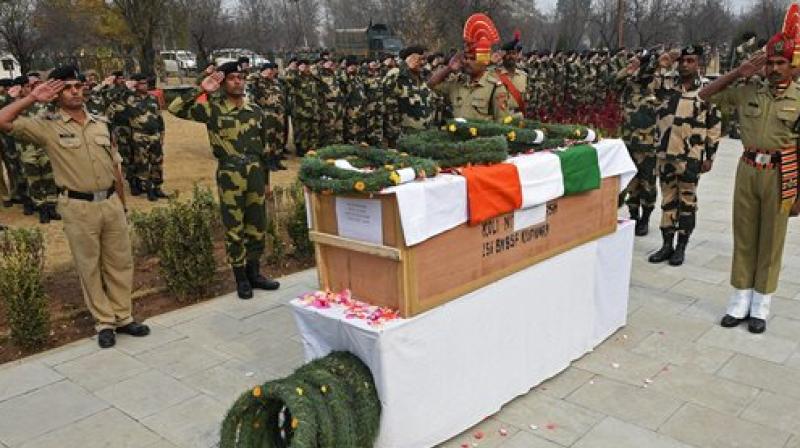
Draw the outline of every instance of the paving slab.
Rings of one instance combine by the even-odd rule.
[[[800,370],[743,355],[736,355],[718,372],[718,376],[743,384],[767,390],[779,394],[783,394],[800,399]]]
[[[103,448],[113,447],[126,448],[155,448],[161,439],[158,435],[146,428],[135,420],[116,409],[110,408],[57,430],[52,431],[22,445],[22,448],[45,448],[62,447]]]
[[[768,392],[762,392],[750,406],[741,414],[741,418],[755,422],[800,436],[800,399]]]
[[[180,447],[193,448],[206,448],[215,446],[219,441],[219,433],[220,425],[227,409],[227,405],[222,404],[204,395],[199,395],[191,399],[175,406],[165,409],[143,420],[142,424],[161,435],[170,442]]]
[[[179,379],[189,376],[224,362],[231,358],[228,354],[202,345],[191,338],[186,338],[172,343],[143,353],[137,356],[140,361],[149,366]]]
[[[0,402],[16,396],[58,381],[62,380],[64,377],[51,368],[39,362],[31,362],[15,365],[0,371]]]
[[[124,381],[109,386],[96,392],[98,397],[111,404],[133,418],[140,420],[162,410],[187,400],[198,394],[198,392],[170,376],[158,371],[151,370]]]
[[[696,344],[685,339],[685,335],[671,331],[654,333],[632,349],[633,352],[678,365],[698,368],[708,373],[713,373],[720,369],[732,356],[734,352],[715,347]]]
[[[649,431],[638,426],[608,417],[572,446],[578,448],[692,448],[687,445],[664,435]]]
[[[147,366],[135,358],[116,349],[106,349],[88,354],[55,366],[55,370],[77,384],[91,391],[97,390],[135,376],[147,370]]]
[[[744,354],[776,363],[784,363],[798,347],[800,341],[790,340],[769,332],[758,334],[749,333],[745,325],[741,325],[736,328],[723,328],[719,326],[714,326],[698,340],[698,344],[711,346]]]
[[[662,370],[652,381],[650,389],[690,402],[710,408],[726,414],[737,415],[754,400],[759,393],[759,389],[728,380],[688,367],[670,365],[669,369]]]
[[[4,401],[0,403],[0,441],[9,446],[15,446],[56,429],[75,423],[108,407],[108,404],[102,401],[71,381],[64,380],[44,387],[33,392]]]

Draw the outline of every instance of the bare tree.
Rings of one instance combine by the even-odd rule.
[[[730,39],[734,24],[734,17],[723,0],[691,0],[681,6],[682,11],[680,17],[684,43],[706,43],[716,47]]]
[[[35,6],[33,0],[5,0],[0,3],[0,35],[8,51],[16,58],[20,65],[23,73],[31,70],[34,54],[41,46],[41,38],[34,25],[34,16]]]
[[[233,27],[230,19],[223,8],[223,0],[177,0],[178,9],[184,19],[185,27],[190,44],[196,52],[198,69],[202,69],[211,58],[211,54],[214,50],[224,47],[231,38],[230,31]]]
[[[140,69],[143,73],[154,74],[155,57],[156,55],[154,43],[167,12],[174,4],[169,0],[112,0],[114,5],[125,20],[130,31],[135,37],[138,52]]]
[[[585,33],[591,9],[591,0],[558,0],[556,7],[556,20],[559,25],[559,35],[557,45],[558,49],[577,49],[582,43]]]
[[[628,5],[628,23],[634,34],[635,40],[634,44],[643,47],[650,47],[657,44],[666,43],[674,41],[678,33],[678,19],[680,11],[679,0],[629,0]]]
[[[588,27],[592,42],[595,47],[616,48],[618,39],[618,30],[617,23],[618,17],[617,6],[618,0],[596,0],[593,5],[591,12],[588,18]]]

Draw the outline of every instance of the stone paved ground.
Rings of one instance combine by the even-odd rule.
[[[743,329],[723,330],[716,325],[730,291],[727,283],[731,246],[730,227],[732,180],[740,147],[737,141],[724,141],[714,171],[703,178],[700,189],[699,224],[684,267],[652,266],[645,261],[646,254],[661,244],[657,232],[636,241],[628,325],[560,375],[505,406],[502,411],[444,445],[450,447],[471,446],[513,448],[674,448],[683,447],[712,448],[744,447],[763,448],[800,448],[800,241],[794,220],[786,248],[785,265],[767,334],[755,336]],[[301,343],[286,303],[297,293],[314,287],[315,274],[309,270],[283,279],[284,288],[278,294],[263,294],[246,303],[229,296],[150,319],[153,335],[143,339],[120,337],[117,349],[99,351],[94,340],[85,340],[17,362],[0,366],[0,448],[33,447],[206,447],[215,445],[219,423],[226,408],[241,391],[256,383],[288,374],[303,361]],[[486,434],[480,441],[472,437],[478,430]]]

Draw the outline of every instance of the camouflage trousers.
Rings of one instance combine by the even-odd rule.
[[[132,130],[128,127],[117,126],[112,128],[111,134],[122,160],[122,166],[125,177],[129,179],[134,177],[133,162],[132,139]]]
[[[366,116],[362,107],[353,107],[345,110],[343,121],[343,137],[342,142],[350,144],[359,144],[366,141]]]
[[[627,196],[626,203],[631,210],[641,208],[647,209],[654,209],[657,197],[656,182],[656,156],[654,151],[629,151],[638,171],[627,187]]]
[[[44,149],[31,145],[26,145],[21,154],[21,160],[23,165],[27,187],[27,192],[26,196],[31,199],[34,206],[38,207],[45,204],[56,204],[58,192],[55,182],[51,163]]]
[[[379,110],[374,111],[369,111],[366,116],[366,131],[365,138],[368,144],[372,146],[379,147],[382,145],[384,137],[383,126],[383,113]]]
[[[308,118],[298,117],[293,119],[292,124],[293,124],[294,140],[297,155],[302,156],[309,150],[320,148],[320,124],[317,118]]]
[[[247,260],[259,260],[265,248],[266,214],[265,205],[266,173],[259,160],[250,157],[237,160],[220,161],[216,175],[222,222],[225,229],[225,243],[228,263],[235,267],[244,267]]]
[[[24,169],[18,149],[13,139],[6,136],[0,136],[2,140],[2,145],[0,145],[0,159],[5,167],[7,175],[8,185],[8,194],[1,199],[5,200],[20,200],[27,195],[27,182],[24,176]]]
[[[127,171],[130,175],[129,178],[137,178],[140,180],[149,182],[155,185],[161,185],[163,182],[163,149],[159,134],[154,135],[135,133],[134,131],[131,148],[131,154]]]
[[[320,146],[326,146],[334,144],[339,144],[343,142],[344,134],[344,128],[343,111],[340,107],[333,105],[328,105],[322,115],[322,120],[321,141]]]
[[[697,201],[696,193],[700,175],[701,162],[696,159],[658,159],[658,169],[662,201],[662,216],[660,226],[662,230],[675,231],[679,234],[689,236],[695,228],[696,221]]]

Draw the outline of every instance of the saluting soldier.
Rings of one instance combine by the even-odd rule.
[[[260,67],[261,71],[254,78],[249,86],[250,96],[256,104],[260,106],[266,115],[268,131],[270,135],[268,139],[269,146],[269,170],[287,170],[282,164],[281,159],[285,151],[287,131],[287,93],[284,85],[278,77],[278,65],[273,62],[267,62]]]
[[[741,133],[744,150],[739,162],[735,179],[733,205],[733,236],[734,242],[731,284],[735,290],[720,324],[724,327],[734,327],[749,319],[748,328],[750,332],[761,333],[765,331],[773,293],[777,288],[787,227],[788,217],[800,214],[800,203],[798,199],[798,140],[800,136],[800,87],[792,78],[793,53],[796,49],[794,39],[778,33],[767,42],[766,55],[760,53],[710,84],[698,93],[701,98],[723,106],[735,107],[740,118]],[[767,83],[736,83],[738,79],[747,79],[765,69]]]
[[[345,69],[340,81],[343,109],[343,143],[358,144],[366,142],[367,127],[366,116],[366,112],[367,100],[365,90],[364,80],[358,73],[360,62],[355,56],[348,56],[345,60]]]
[[[366,73],[364,77],[364,85],[366,100],[365,112],[366,118],[366,137],[367,143],[373,146],[378,147],[383,144],[384,136],[384,118],[385,106],[383,84],[384,80],[380,73],[380,62],[376,60],[370,60],[367,65]]]
[[[696,224],[697,202],[697,188],[701,174],[711,170],[721,134],[721,114],[717,107],[698,97],[698,91],[709,81],[699,75],[700,62],[703,55],[703,46],[694,45],[683,48],[678,59],[678,76],[657,91],[662,102],[657,111],[658,126],[657,167],[662,197],[662,210],[661,227],[663,246],[648,259],[653,263],[668,261],[671,266],[683,265],[687,244]]]
[[[265,248],[266,217],[265,196],[269,187],[269,148],[275,143],[269,141],[270,136],[266,117],[259,106],[247,100],[245,96],[245,72],[235,61],[220,65],[218,72],[205,78],[199,87],[174,100],[168,110],[180,118],[205,123],[213,153],[219,162],[216,175],[222,220],[226,230],[225,235],[227,258],[233,269],[239,299],[249,299],[253,297],[253,288],[271,290],[279,289],[279,283],[260,275],[260,260]],[[202,96],[208,99],[204,102],[196,101]],[[222,95],[214,95],[222,87]]]
[[[134,196],[145,192],[149,201],[155,201],[166,196],[161,187],[163,183],[163,147],[165,132],[165,126],[157,98],[149,93],[148,86],[148,77],[140,73],[130,76],[130,87],[124,86],[115,88],[112,94],[113,99],[110,108],[115,121],[131,129],[131,137],[130,144],[131,154],[129,170],[129,181],[132,185],[131,192]]]
[[[422,75],[424,48],[420,46],[409,46],[400,52],[401,63],[399,69],[385,77],[383,85],[384,107],[385,107],[384,136],[390,148],[394,147],[401,134],[411,129],[424,129],[430,126],[434,116],[431,91]]]
[[[121,158],[110,140],[107,122],[102,118],[88,114],[84,106],[83,87],[76,67],[66,66],[51,71],[47,82],[38,86],[27,96],[0,110],[0,130],[10,133],[15,139],[31,142],[45,149],[52,163],[56,183],[63,192],[58,196],[58,209],[63,218],[65,232],[83,288],[85,301],[96,322],[99,347],[107,348],[115,345],[115,331],[141,337],[150,333],[146,325],[135,322],[132,316],[131,296],[133,273],[133,261],[125,211],[125,199],[120,166]],[[55,100],[57,112],[37,117],[25,117],[21,114],[37,102],[44,103]]]
[[[526,96],[528,89],[528,76],[522,69],[518,68],[519,61],[522,48],[520,44],[520,33],[516,31],[512,40],[506,43],[501,47],[502,53],[502,58],[501,67],[497,68],[497,76],[509,92],[508,106],[511,112],[523,116],[527,116],[527,107]]]

